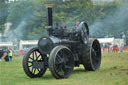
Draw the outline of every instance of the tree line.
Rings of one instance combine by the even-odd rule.
[[[22,35],[20,38],[21,39],[39,39],[42,35],[46,35],[46,31],[45,27],[46,23],[46,10],[45,5],[48,3],[52,3],[53,5],[53,20],[54,24],[57,22],[63,26],[65,26],[65,25],[70,28],[74,26],[76,21],[86,21],[89,25],[90,27],[98,21],[103,23],[105,27],[103,27],[97,26],[93,28],[89,28],[91,29],[94,30],[97,28],[101,28],[94,33],[93,32],[93,36],[98,37],[106,37],[104,36],[111,37],[120,37],[119,33],[117,32],[123,32],[123,31],[128,29],[124,28],[120,28],[121,26],[117,23],[119,25],[115,25],[111,23],[108,23],[111,25],[109,26],[105,25],[106,23],[106,18],[111,15],[115,12],[117,11],[117,9],[121,7],[120,2],[116,1],[111,3],[112,4],[104,5],[94,5],[91,0],[68,0],[64,2],[63,1],[63,0],[40,0],[23,0],[10,3],[5,3],[5,1],[3,0],[1,0],[0,7],[0,32],[3,33],[5,29],[4,24],[8,22],[10,22],[12,23],[11,30],[19,29],[21,29],[20,31],[16,30],[18,31],[15,33],[22,32],[23,37]],[[101,21],[105,21],[105,23],[104,23]],[[128,27],[127,25],[124,27]],[[125,20],[128,21],[128,19]],[[109,22],[109,20],[107,21]],[[24,21],[24,25],[23,23]]]

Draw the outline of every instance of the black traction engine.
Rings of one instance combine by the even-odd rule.
[[[92,71],[99,69],[101,62],[101,50],[99,41],[97,39],[89,38],[89,29],[87,23],[83,21],[83,22],[80,23],[78,28],[76,28],[72,31],[66,31],[64,28],[64,27],[56,25],[56,27],[53,27],[52,23],[52,7],[53,6],[49,5],[47,7],[47,21],[48,25],[46,26],[48,34],[48,36],[42,36],[38,42],[38,46],[36,47],[31,48],[25,55],[23,59],[23,68],[28,77],[32,77],[30,78],[41,77],[46,71],[48,67],[52,74],[56,79],[68,78],[67,77],[73,72],[73,68],[76,66],[78,66],[82,63],[85,69],[85,70]]]

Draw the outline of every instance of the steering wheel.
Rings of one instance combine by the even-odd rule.
[[[89,40],[89,29],[87,23],[83,21],[83,22],[80,23],[80,26],[81,38],[82,43],[87,44]]]

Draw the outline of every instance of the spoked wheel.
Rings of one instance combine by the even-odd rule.
[[[32,78],[39,77],[41,77],[45,72],[47,68],[47,59],[46,55],[42,55],[39,51],[37,47],[33,47],[35,48],[31,48],[25,55],[23,59],[22,65],[23,63],[23,68],[24,70],[27,75],[28,76]]]
[[[98,69],[99,69],[101,62],[101,50],[99,41],[97,39],[94,39],[90,40],[90,41],[85,50],[86,50],[85,53],[87,55],[83,56],[83,64],[86,70],[94,71]]]
[[[84,44],[88,44],[87,43],[89,40],[89,29],[87,23],[85,23],[84,21],[80,23],[81,36],[81,40]]]
[[[72,52],[67,47],[63,46],[57,46],[51,51],[48,63],[49,64],[49,68],[53,76],[57,79],[65,78],[70,77],[68,76],[72,73],[74,65],[74,59],[72,55]]]

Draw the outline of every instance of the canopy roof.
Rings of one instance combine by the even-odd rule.
[[[114,38],[100,38],[98,39],[100,43],[113,43],[114,42]]]

